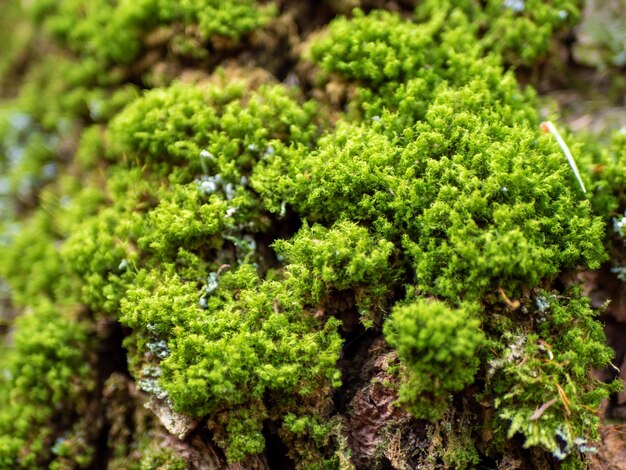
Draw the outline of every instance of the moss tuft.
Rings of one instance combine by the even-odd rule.
[[[470,308],[451,309],[441,302],[422,301],[395,307],[385,325],[385,335],[389,344],[395,348],[407,371],[407,381],[400,387],[400,398],[409,408],[412,414],[420,419],[440,420],[450,404],[449,398],[452,393],[460,391],[473,381],[480,363],[478,351],[485,343],[485,337],[480,327],[480,322]]]

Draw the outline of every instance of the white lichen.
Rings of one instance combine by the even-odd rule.
[[[162,339],[154,342],[149,342],[147,345],[149,351],[161,359],[164,359],[170,355],[170,350],[168,346],[167,341]]]
[[[626,282],[626,266],[617,266],[612,268],[611,267],[611,272],[616,274],[618,279],[622,281],[622,282]]]
[[[525,1],[523,0],[504,0],[503,6],[508,9],[513,11],[517,13],[524,11],[525,7]]]
[[[618,217],[614,217],[613,220],[613,231],[621,237],[624,237],[624,228],[626,225],[626,212],[624,216]]]
[[[208,275],[207,279],[207,283],[204,290],[207,295],[209,295],[213,293],[219,286],[218,276],[216,272],[212,272]]]

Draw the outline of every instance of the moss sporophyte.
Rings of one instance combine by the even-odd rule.
[[[186,451],[201,441],[223,465],[264,463],[266,445],[277,447],[296,468],[352,468],[358,457],[375,467],[386,459],[401,468],[428,464],[470,469],[484,459],[503,462],[510,458],[551,459],[571,468],[584,466],[598,436],[600,403],[618,386],[593,379],[589,371],[606,367],[612,356],[595,311],[578,285],[562,274],[599,268],[621,232],[626,138],[616,137],[607,149],[584,153],[578,136],[567,136],[579,165],[552,123],[542,124],[533,88],[520,86],[509,65],[526,66],[548,52],[551,34],[574,23],[580,14],[578,2],[422,1],[415,11],[354,10],[347,16],[338,16],[302,44],[298,38],[298,12],[284,2],[231,1],[33,1],[22,23],[42,26],[36,37],[54,41],[45,57],[32,64],[15,98],[0,109],[0,153],[13,211],[0,221],[6,236],[0,269],[18,314],[0,364],[0,468],[88,468],[101,456],[104,439],[112,462],[134,468],[184,468]],[[372,446],[363,451],[352,427],[371,405],[374,389],[389,420]],[[144,399],[189,427],[180,442],[157,424],[160,414],[134,405]],[[266,51],[291,50],[280,64]],[[228,58],[255,68],[229,69]],[[115,349],[120,356],[115,363],[102,352]],[[329,15],[345,7],[326,2]]]

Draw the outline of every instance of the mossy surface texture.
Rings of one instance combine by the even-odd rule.
[[[447,467],[468,468],[487,458],[497,462],[521,448],[568,468],[584,468],[598,436],[600,403],[620,385],[594,380],[590,371],[606,367],[612,358],[599,321],[573,274],[600,268],[616,238],[611,220],[623,207],[625,140],[616,135],[611,146],[586,153],[574,146],[588,192],[584,195],[553,136],[541,133],[538,99],[531,87],[521,87],[509,66],[530,65],[548,53],[553,35],[578,21],[579,1],[425,1],[402,14],[366,6],[339,17],[326,4],[327,22],[278,67],[267,57],[290,45],[284,24],[294,15],[287,2],[36,0],[27,4],[5,1],[20,43],[0,52],[0,74],[19,76],[20,86],[0,88],[0,147],[1,271],[7,302],[0,368],[0,468],[89,468],[105,455],[100,446],[110,426],[96,436],[89,427],[114,373],[127,375],[139,395],[199,424],[195,432],[233,464],[262,455],[278,441],[289,463],[299,468],[353,468],[338,397],[350,387],[340,363],[349,359],[348,347],[361,336],[383,336],[396,359],[389,388],[397,395],[397,406],[419,425],[440,431],[458,415],[470,430],[461,437],[451,435],[430,458]],[[161,449],[147,438],[114,454],[136,468],[186,468],[184,454]],[[123,361],[107,363],[111,324],[117,329]]]

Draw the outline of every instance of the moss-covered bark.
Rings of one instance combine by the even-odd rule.
[[[8,0],[3,21],[15,45],[0,54],[0,132],[3,284],[7,293],[0,370],[0,468],[554,468],[586,468],[600,445],[600,409],[621,388],[613,373],[598,380],[591,372],[609,369],[614,354],[604,337],[598,302],[584,296],[598,287],[587,281],[592,272],[622,276],[625,140],[616,132],[611,144],[565,132],[589,191],[584,194],[554,138],[541,132],[541,100],[530,86],[521,87],[511,66],[530,70],[549,58],[554,45],[580,17],[579,1],[316,2],[36,0],[27,5]]]

